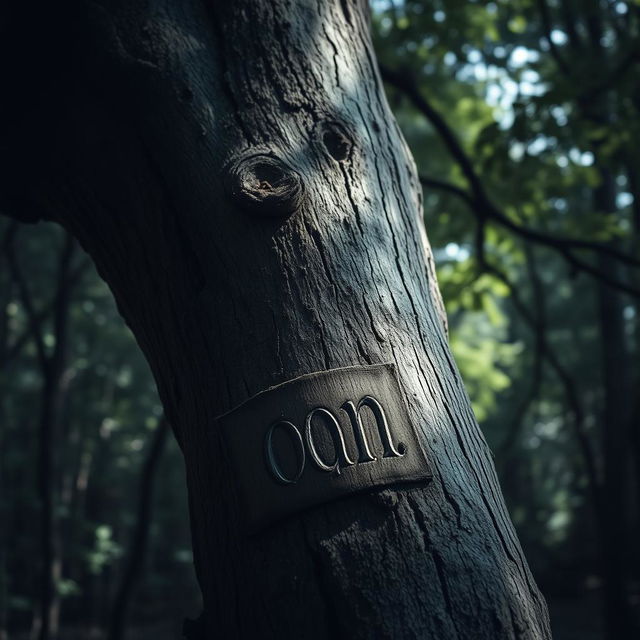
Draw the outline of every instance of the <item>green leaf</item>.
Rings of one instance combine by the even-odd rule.
[[[525,32],[527,27],[527,21],[523,15],[517,15],[512,18],[508,23],[508,27],[511,32],[515,33],[520,34]]]

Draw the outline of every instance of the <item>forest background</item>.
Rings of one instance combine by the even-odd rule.
[[[476,413],[493,453],[504,493],[530,565],[550,605],[555,639],[603,639],[611,615],[637,620],[640,607],[640,507],[640,37],[640,1],[582,0],[373,0],[372,30],[390,103],[416,159],[424,191],[425,224],[437,259],[438,275],[449,318],[451,344]],[[131,334],[119,316],[110,293],[83,252],[56,226],[42,223],[28,229],[0,217],[0,639],[37,636],[42,549],[49,544],[57,577],[56,606],[62,638],[176,638],[184,617],[198,615],[198,592],[192,565],[184,473],[180,452],[164,419],[151,374]],[[51,501],[50,518],[42,505]]]

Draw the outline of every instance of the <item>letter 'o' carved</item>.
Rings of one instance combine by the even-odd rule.
[[[299,479],[303,473],[306,461],[306,455],[302,436],[296,426],[291,422],[282,420],[271,425],[266,434],[264,443],[265,447],[265,456],[268,469],[277,481],[283,484],[295,484]],[[278,462],[274,451],[273,442],[273,437],[275,430],[279,427],[286,428],[291,435],[298,461],[298,468],[296,473],[293,477],[289,478],[284,474]]]

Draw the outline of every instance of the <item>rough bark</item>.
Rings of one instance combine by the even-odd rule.
[[[12,151],[3,192],[4,209],[20,219],[55,218],[75,234],[94,259],[151,364],[166,411],[185,455],[196,568],[204,596],[203,637],[356,638],[549,638],[546,607],[532,579],[504,505],[489,452],[474,417],[447,344],[442,307],[422,220],[420,189],[413,162],[385,100],[368,33],[366,7],[350,1],[214,1],[85,3],[74,9],[74,19],[59,25],[59,15],[42,7],[48,25],[40,31],[48,56],[27,57],[42,84],[11,77],[24,108],[15,110],[10,136]],[[240,532],[232,471],[225,457],[215,418],[263,389],[303,374],[337,367],[395,362],[410,414],[425,448],[435,479],[425,486],[405,486],[347,498],[299,514],[249,539]],[[248,177],[256,189],[238,189]]]

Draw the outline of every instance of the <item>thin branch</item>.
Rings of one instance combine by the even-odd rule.
[[[586,272],[614,288],[640,298],[640,289],[631,286],[612,278],[589,263],[575,256],[572,250],[593,250],[616,258],[633,266],[640,265],[640,261],[607,245],[584,240],[556,237],[518,224],[510,219],[490,202],[483,198],[478,198],[463,189],[445,181],[421,175],[419,178],[422,184],[453,194],[463,200],[471,209],[476,216],[480,224],[494,222],[508,229],[523,238],[551,248],[560,253],[569,264],[578,269]]]
[[[450,193],[463,200],[471,207],[475,207],[475,202],[472,196],[464,189],[446,181],[433,178],[423,175],[419,175],[419,179],[422,185]]]
[[[457,162],[470,185],[472,192],[477,196],[484,193],[483,187],[470,160],[454,132],[433,106],[424,97],[417,87],[413,78],[408,74],[391,69],[380,63],[380,69],[383,80],[394,86],[408,97],[417,109],[422,112],[432,124],[442,139],[450,153]]]
[[[132,539],[121,582],[116,593],[114,604],[111,613],[111,617],[108,635],[109,640],[121,640],[124,636],[126,631],[128,612],[144,561],[148,545],[149,534],[152,518],[152,508],[154,485],[156,480],[158,465],[161,458],[169,429],[169,423],[163,415],[152,435],[142,467],[139,482],[137,504],[137,515]]]
[[[591,275],[612,288],[623,292],[635,297],[640,298],[640,289],[619,281],[598,268],[593,266],[589,263],[575,256],[570,250],[560,251],[569,264]]]
[[[50,364],[45,345],[42,324],[43,318],[35,310],[32,297],[28,286],[21,269],[15,251],[15,237],[18,230],[18,223],[12,221],[9,232],[5,240],[5,252],[12,277],[17,284],[21,302],[27,316],[30,334],[34,341],[37,350],[38,360],[44,376],[48,375]]]
[[[634,43],[626,54],[621,59],[617,66],[606,73],[606,77],[596,84],[588,88],[577,97],[579,103],[589,102],[602,93],[614,87],[617,82],[624,77],[631,68],[636,64],[640,62],[640,53]]]
[[[547,349],[546,340],[546,302],[543,288],[534,265],[534,258],[532,246],[524,245],[530,279],[533,291],[533,300],[535,312],[530,313],[534,323],[532,329],[535,335],[534,352],[530,389],[518,407],[514,419],[514,426],[502,443],[499,452],[504,455],[513,447],[524,424],[524,419],[529,408],[539,393],[543,377],[543,357]]]
[[[559,49],[553,41],[551,34],[553,30],[551,16],[546,0],[538,0],[538,4],[544,31],[544,38],[548,45],[550,52],[556,63],[560,71],[567,77],[571,77],[571,71],[568,65],[564,59]]]
[[[554,236],[516,223],[494,206],[488,216],[504,227],[529,240],[554,248],[564,255],[564,251],[579,250],[588,250],[607,255],[633,267],[640,266],[640,260],[607,244],[575,238],[569,238],[561,236]]]
[[[57,286],[54,301],[54,307],[53,328],[55,340],[53,352],[50,358],[52,369],[60,373],[64,364],[68,330],[68,318],[73,285],[70,279],[72,260],[77,247],[76,240],[69,233],[65,233],[64,243],[59,257],[58,266]]]
[[[5,366],[17,356],[31,337],[31,331],[29,327],[9,345],[2,362]],[[75,268],[70,272],[69,279],[69,285],[72,289],[79,283],[86,272],[90,264],[90,260],[87,258],[77,264]],[[54,307],[55,297],[42,308],[36,312],[38,321],[41,325],[46,318],[50,315]]]
[[[556,249],[583,249],[607,254],[624,263],[634,266],[640,266],[640,260],[603,243],[579,239],[553,236],[540,231],[518,225],[502,212],[490,199],[470,159],[453,131],[442,117],[424,97],[417,87],[413,78],[404,74],[391,70],[381,64],[381,72],[384,79],[406,95],[432,124],[442,139],[451,154],[458,164],[469,184],[471,195],[456,186],[430,177],[420,177],[435,187],[446,190],[463,198],[468,202],[472,199],[477,212],[483,218],[492,218],[504,226],[529,239]]]
[[[570,376],[549,344],[544,333],[537,333],[543,355],[560,381],[563,386],[566,398],[573,416],[574,431],[582,456],[596,512],[598,512],[601,499],[600,486],[595,455],[584,425],[584,413],[575,384]],[[534,314],[529,310],[520,295],[519,291],[506,274],[496,267],[485,260],[481,265],[484,271],[493,275],[508,287],[510,294],[510,299],[515,309],[532,330],[536,332],[536,322]]]
[[[576,27],[578,21],[572,5],[572,0],[564,0],[560,3],[564,24],[564,29],[569,38],[569,43],[576,52],[580,51],[584,46],[580,36]]]
[[[435,182],[435,186],[449,191],[465,198],[468,202],[471,197],[474,202],[474,210],[481,219],[492,218],[503,226],[531,240],[548,246],[557,250],[574,266],[581,268],[582,262],[569,253],[571,249],[589,250],[606,254],[622,262],[640,268],[640,259],[626,254],[606,244],[573,238],[557,237],[532,229],[518,225],[507,216],[491,201],[471,161],[454,132],[444,119],[423,95],[416,85],[412,76],[392,70],[383,65],[379,65],[383,79],[405,94],[419,111],[431,122],[462,171],[469,184],[471,194],[463,197],[458,187],[430,178],[426,179]],[[640,296],[640,292],[621,283],[618,288]],[[587,266],[583,268],[593,274],[593,267]]]
[[[524,419],[528,412],[532,404],[539,394],[542,381],[543,362],[542,351],[538,348],[534,348],[534,357],[532,367],[531,382],[528,390],[526,394],[519,404],[511,421],[513,425],[507,435],[500,444],[496,453],[496,459],[505,459],[516,443],[524,425]]]

